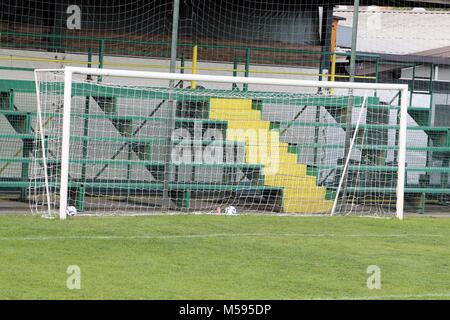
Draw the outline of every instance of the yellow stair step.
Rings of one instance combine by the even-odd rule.
[[[328,200],[322,200],[324,201],[316,202],[304,202],[296,204],[284,204],[283,207],[283,211],[286,213],[319,213],[326,214],[330,213],[333,205],[333,202]]]
[[[282,164],[297,164],[297,155],[292,153],[288,153],[280,152],[279,157],[279,162]]]
[[[305,176],[307,173],[307,167],[306,165],[298,164],[294,164],[280,163],[279,165],[279,169],[278,173],[283,175],[298,176]]]
[[[227,109],[240,109],[253,110],[252,107],[252,100],[250,99],[237,99],[211,98],[210,101],[210,110]]]
[[[259,111],[255,110],[232,109],[228,110],[211,110],[210,113],[210,118],[212,119],[227,120],[245,120],[260,121],[261,119],[261,115]]]
[[[250,121],[244,120],[229,120],[228,123],[228,129],[249,129],[260,130],[260,129],[264,130],[268,130],[270,126],[270,122],[258,120],[258,121],[254,120]],[[258,134],[257,131],[256,134]]]
[[[269,133],[274,139],[279,140],[280,138],[279,132],[276,130],[270,130]]]
[[[267,175],[265,177],[264,184],[272,186],[279,186],[291,188],[299,188],[303,187],[305,188],[316,189],[316,181],[315,177],[309,176],[305,176],[301,177],[299,176],[295,177],[290,177],[286,175]]]
[[[317,187],[307,187],[305,186],[304,188],[296,187],[284,187],[283,193],[286,199],[305,198],[309,198],[314,199],[321,198],[325,197],[326,193],[326,192],[323,188]]]
[[[279,148],[281,153],[288,153],[288,147],[289,147],[288,143],[280,142],[279,144]]]
[[[312,200],[316,199],[320,200],[325,198],[326,192],[325,188],[321,187],[310,188],[308,187],[300,188],[302,187],[293,188],[295,187],[288,187],[283,189],[283,195],[285,199],[303,199],[307,198]]]

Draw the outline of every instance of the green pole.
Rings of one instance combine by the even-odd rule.
[[[101,68],[105,67],[104,66],[104,57],[105,41],[104,39],[100,39],[99,42],[99,55],[98,60],[99,58],[99,63],[98,67]]]
[[[319,65],[319,81],[322,81],[323,79],[323,71],[324,67],[323,69],[324,58],[324,54],[322,51],[320,60]],[[321,88],[319,88],[319,91],[321,91]]]
[[[246,48],[245,53],[245,70],[244,75],[245,77],[249,77],[250,61],[250,48]],[[243,87],[243,91],[248,91],[248,84],[244,84]]]
[[[355,80],[356,63],[357,55],[357,40],[358,30],[359,10],[360,0],[354,0],[353,16],[352,37],[351,61],[350,64],[350,75],[349,82],[354,82]],[[345,164],[345,160],[349,155],[350,151],[350,147],[352,135],[352,118],[353,96],[353,89],[349,89],[348,96],[348,102],[345,119],[346,125],[344,155],[343,160]],[[343,192],[342,201],[344,202],[346,201],[347,179],[346,177],[347,173],[344,169],[341,174],[344,176],[342,187]]]
[[[104,39],[100,39],[99,42],[99,49],[98,60],[99,58],[98,68],[103,68],[104,66],[104,55],[105,45],[105,41]],[[100,75],[98,78],[98,82],[100,82],[102,81],[102,77]]]
[[[379,58],[376,58],[375,63],[375,83],[378,83],[379,81]],[[375,91],[374,96],[376,97],[378,96],[377,91]]]
[[[172,133],[175,128],[175,122],[176,110],[173,95],[175,84],[172,79],[169,83],[168,99],[167,106],[168,116],[166,138],[166,155],[164,165],[163,197],[163,203],[162,205],[163,209],[170,209],[171,205],[170,193],[169,189],[172,169],[171,159],[172,147],[172,143],[171,139]],[[176,72],[177,52],[178,34],[179,14],[180,0],[173,0],[173,7],[172,33],[171,38],[171,49],[170,72],[174,73]]]
[[[352,27],[352,47],[351,52],[350,73],[350,77],[349,81],[353,83],[355,79],[354,76],[355,76],[356,64],[357,54],[356,56],[357,48],[357,37],[358,33],[359,11],[359,7],[360,1],[358,0],[354,0],[353,22]]]
[[[236,55],[234,56],[233,65],[233,77],[237,77],[238,71],[237,73],[238,65],[238,59]],[[235,83],[232,84],[232,90],[237,89],[237,84]]]
[[[82,154],[83,160],[87,159],[88,149],[88,143],[87,139],[89,132],[89,117],[85,117],[84,120],[83,131],[83,135],[86,139],[83,140],[83,149]],[[83,212],[84,208],[84,186],[78,190],[77,209]],[[90,113],[90,96],[85,96],[85,105],[84,114],[87,115]],[[88,48],[88,63],[87,67],[90,68],[92,67],[92,48]],[[86,181],[86,164],[84,161],[82,165],[82,170],[81,175],[83,183]],[[91,75],[87,75],[87,80],[91,80]]]
[[[185,72],[185,58],[183,53],[180,58],[180,73],[184,74]],[[184,87],[183,82],[182,80],[179,87],[182,88]]]
[[[33,144],[31,139],[22,139],[23,143],[22,156],[23,158],[27,158],[31,157],[33,148]],[[22,162],[22,176],[21,174],[22,180],[25,180],[29,178],[29,163],[25,162]],[[27,192],[28,188],[22,188],[21,191],[20,200],[25,201],[27,197]],[[29,126],[27,126],[27,133],[31,133],[29,129]],[[29,115],[27,118],[28,119]]]
[[[415,82],[416,68],[416,64],[414,61],[413,65],[412,82],[412,87],[410,93],[410,100],[412,103],[413,97],[413,93],[415,90]]]

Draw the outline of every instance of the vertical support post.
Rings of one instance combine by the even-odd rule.
[[[319,79],[317,80],[322,81],[323,81],[323,74],[324,70],[323,65],[324,61],[323,60],[323,55],[325,54],[321,53],[321,57],[319,63]],[[322,88],[320,88],[319,87],[318,92],[321,92]]]
[[[321,67],[319,79],[321,82],[325,76],[328,81],[328,76],[324,74],[330,74],[330,49],[332,28],[333,14],[333,5],[324,5],[322,12],[322,27],[320,31],[321,33],[321,44],[322,50],[321,49],[320,67]]]
[[[360,0],[354,0],[353,22],[352,27],[352,47],[351,52],[350,71],[350,75],[349,82],[354,82],[355,80],[356,63],[357,55],[356,56],[357,48],[358,22],[359,20],[359,8]],[[353,90],[354,89],[350,88],[348,94],[348,102],[347,106],[345,119],[346,123],[345,142],[344,151],[344,159],[348,158],[351,150],[351,145],[350,147],[352,136],[351,132],[352,124]],[[343,191],[343,201],[346,201],[347,179],[344,175],[343,179],[343,183],[342,187]],[[343,171],[342,174],[347,176],[347,173]]]
[[[98,66],[99,68],[103,68],[104,66],[104,55],[105,45],[105,41],[104,39],[100,39],[99,42],[99,57],[98,55],[99,62]]]
[[[328,5],[323,7],[322,14],[322,27],[320,31],[321,33],[321,52],[319,66],[319,81],[323,81],[324,78],[329,79],[325,73],[325,69],[327,69],[327,73],[330,73],[328,69],[330,59],[329,58],[329,52],[331,49],[332,44],[336,42],[335,39],[333,42],[333,28],[332,23],[334,22],[333,15],[333,6]],[[315,146],[313,152],[313,160],[315,166],[318,162],[318,147],[317,147],[319,139],[319,127],[315,125],[314,132],[314,142]],[[320,120],[320,106],[315,106],[315,120],[318,124]],[[318,88],[318,94],[322,93],[322,88]],[[335,71],[332,72],[334,75]]]
[[[430,70],[428,87],[429,101],[429,106],[430,114],[434,113],[433,112],[434,107],[433,106],[434,102],[433,93],[433,84],[434,72],[435,68],[433,62],[430,66]],[[433,152],[429,151],[427,151],[426,162],[426,167],[427,165],[428,167],[429,163],[433,161]],[[433,143],[430,136],[428,136],[428,139],[427,146],[429,146]],[[431,117],[429,117],[429,121],[427,125],[430,125],[431,119]],[[412,100],[409,100],[412,102],[409,104],[413,105]],[[413,83],[415,82],[414,80]]]
[[[358,27],[359,21],[359,7],[360,1],[358,0],[354,0],[353,22],[352,23],[352,47],[351,51],[350,72],[350,82],[354,82],[355,70],[356,70],[357,46]]]
[[[179,15],[180,0],[174,0],[173,3],[173,19],[172,24],[171,45],[171,50],[170,69],[170,73],[175,73],[176,71],[177,55],[178,35]]]
[[[377,56],[376,61],[376,77],[375,82],[378,83],[379,81],[379,59]]]
[[[168,120],[166,138],[166,155],[164,167],[163,196],[163,209],[170,208],[170,189],[169,191],[170,184],[172,164],[171,164],[172,142],[171,136],[175,126],[175,114],[176,110],[174,102],[173,92],[175,85],[174,79],[169,81],[168,104]],[[178,34],[179,14],[180,0],[174,0],[173,5],[173,20],[172,25],[171,46],[170,73],[176,73],[177,51]]]
[[[189,211],[190,207],[191,193],[191,191],[190,190],[186,190],[183,195],[183,208],[187,211]]]
[[[32,152],[32,143],[30,139],[22,139],[23,146],[22,151],[22,156],[24,159],[30,157]],[[21,162],[21,175],[22,181],[28,180],[29,175],[29,166],[30,166],[29,162]],[[31,115],[28,113],[25,119],[25,122],[23,128],[23,132],[29,134],[32,132],[31,127]],[[15,107],[14,102],[14,90],[10,88],[9,97],[9,106],[13,111]],[[20,196],[20,200],[22,201],[26,200],[28,188],[21,188]]]
[[[183,74],[185,73],[185,61],[184,54],[181,54],[180,61],[180,73]],[[179,87],[182,88],[184,87],[184,85],[183,81],[181,81]]]
[[[434,101],[433,90],[434,92],[434,79],[438,80],[436,77],[437,67],[433,62],[430,66],[430,78],[428,90],[430,97],[430,110],[432,110]]]
[[[64,96],[63,119],[62,138],[61,161],[61,174],[60,197],[60,206],[59,211],[60,219],[62,220],[66,219],[66,214],[68,195],[68,179],[69,163],[70,141],[70,133],[71,111],[72,80],[72,71],[66,67],[64,77]]]
[[[419,212],[420,214],[424,214],[425,213],[426,199],[426,194],[427,193],[423,192],[421,194],[421,207]]]
[[[87,139],[89,131],[89,119],[87,116],[84,118],[83,129],[83,138],[84,136],[82,154],[83,160],[87,160],[88,147],[88,143]],[[85,190],[84,186],[79,188],[78,192],[79,196],[77,200],[81,200],[78,203],[77,209],[84,212],[84,194]],[[90,96],[85,96],[85,105],[84,114],[89,116],[90,110]],[[85,161],[84,163],[83,161],[81,173],[81,178],[84,183],[86,179],[86,172],[87,170]],[[90,68],[92,67],[92,48],[88,48],[88,62],[87,67]],[[87,80],[91,80],[91,75],[87,75]]]
[[[99,50],[98,57],[99,61],[98,66],[99,68],[103,68],[104,66],[104,57],[105,45],[105,41],[104,39],[100,39],[99,42]],[[98,76],[98,82],[101,82],[102,80],[102,76]]]
[[[238,71],[238,59],[236,55],[234,56],[233,65],[233,77],[237,77]],[[234,83],[232,85],[232,90],[237,89],[237,85],[238,84]]]
[[[330,46],[331,58],[330,77],[330,81],[334,82],[336,78],[336,55],[335,51],[336,47],[337,32],[338,24],[338,20],[333,18],[332,23],[331,44]],[[334,89],[332,87],[329,92],[334,93]]]
[[[444,172],[442,173],[441,174],[441,188],[448,188],[448,179],[449,175],[448,172]],[[448,168],[449,166],[449,160],[450,159],[447,158],[443,159],[442,164],[443,167]]]
[[[64,1],[58,1],[52,5],[49,5],[46,9],[47,17],[45,17],[47,23],[45,24],[49,26],[48,51],[53,52],[64,52],[65,50],[64,35],[66,27],[65,24],[65,19],[60,18],[65,15],[66,11],[64,10],[67,8]]]
[[[185,58],[183,53],[182,52],[180,59],[180,73],[184,74],[185,72]]]
[[[415,83],[416,67],[416,63],[413,63],[413,64],[412,81],[412,83],[411,81],[412,86],[410,94],[410,99],[412,105],[414,90],[415,92]]]
[[[396,215],[398,219],[402,220],[404,211],[404,194],[406,166],[406,136],[407,132],[408,100],[407,98],[408,94],[408,87],[406,86],[401,92],[400,114],[400,118],[399,125],[400,123],[399,134],[399,142],[398,165],[397,195]]]
[[[198,46],[196,45],[194,45],[192,49],[192,74],[197,74],[197,68],[198,50]],[[192,89],[196,89],[196,81],[192,80],[191,83],[191,87]]]
[[[313,153],[313,165],[316,166],[318,165],[318,153],[319,133],[319,127],[317,124],[314,128],[314,145],[315,145]],[[320,119],[321,111],[320,113],[321,106],[316,106],[315,109],[315,121],[318,125],[320,123]]]
[[[246,48],[245,55],[245,60],[244,77],[249,77],[250,61],[250,48]],[[243,91],[248,91],[248,84],[244,84],[243,87]]]
[[[25,160],[25,158],[30,158],[30,157],[32,153],[32,140],[30,139],[22,139],[23,146],[22,151],[22,156]],[[29,162],[22,162],[21,167],[21,177],[24,182],[29,176]],[[27,192],[28,188],[21,188],[20,199],[22,201],[26,200]]]

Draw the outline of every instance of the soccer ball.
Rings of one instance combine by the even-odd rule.
[[[236,208],[233,206],[229,206],[225,208],[225,213],[228,215],[235,215],[237,212]]]
[[[73,216],[77,215],[77,210],[74,206],[70,206],[66,209],[66,213],[67,215],[72,217]]]

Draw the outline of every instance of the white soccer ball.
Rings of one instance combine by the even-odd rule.
[[[76,207],[72,206],[68,206],[70,207],[67,207],[66,212],[67,215],[72,217],[73,216],[77,215],[77,211]]]
[[[233,206],[229,206],[225,208],[225,213],[228,215],[235,215],[237,212],[236,208]]]

